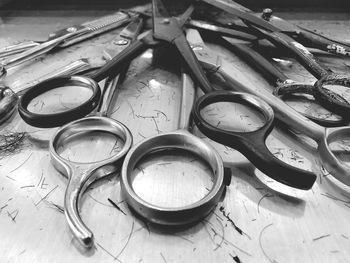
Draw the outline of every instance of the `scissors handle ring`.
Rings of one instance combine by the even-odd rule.
[[[23,120],[30,125],[37,127],[48,128],[60,126],[74,120],[84,117],[96,108],[100,100],[101,94],[100,88],[96,82],[89,78],[81,76],[63,76],[61,77],[52,78],[42,82],[30,89],[20,98],[18,108],[19,113]],[[28,111],[28,106],[33,99],[46,92],[53,89],[65,86],[74,86],[85,87],[92,90],[92,94],[90,98],[78,106],[68,110],[57,113],[49,114],[40,114]]]
[[[65,214],[69,225],[74,235],[84,247],[91,247],[93,244],[93,233],[83,222],[79,214],[79,204],[82,196],[87,187],[97,180],[114,173],[121,168],[125,156],[131,147],[133,139],[131,133],[127,127],[122,123],[112,119],[104,117],[86,117],[67,124],[59,129],[52,138],[49,145],[50,150],[51,160],[55,168],[68,178],[69,180],[65,195]],[[104,160],[90,163],[83,163],[71,161],[64,158],[59,154],[58,149],[68,140],[78,135],[88,134],[91,132],[109,133],[122,140],[125,143],[118,153],[112,155],[108,158]]]
[[[350,112],[350,103],[345,99],[341,96],[335,93],[330,91],[323,86],[328,85],[340,85],[346,87],[350,87],[350,78],[348,77],[335,74],[329,74],[317,80],[315,84],[316,90],[315,95],[325,108],[329,109],[330,111],[342,116],[345,118],[349,118]]]
[[[306,84],[290,83],[292,84],[279,84],[277,88],[273,92],[274,95],[279,97],[283,100],[290,98],[298,94],[307,94],[312,96],[319,105],[332,112],[335,113],[333,109],[334,105],[331,103],[329,98],[333,97],[343,104],[347,103],[345,99],[333,92],[329,91],[327,97],[323,96],[319,89],[315,88],[315,86]],[[344,116],[344,114],[339,115],[339,119],[333,119],[323,118],[317,117],[312,114],[308,114],[307,112],[298,112],[314,122],[324,127],[337,127],[347,125],[349,121],[349,117]],[[327,90],[322,89],[322,92],[327,92]]]
[[[148,220],[154,223],[162,225],[183,225],[195,222],[206,216],[222,198],[225,192],[227,181],[224,177],[224,169],[221,157],[211,146],[195,136],[184,130],[179,130],[174,132],[154,136],[149,138],[132,148],[127,155],[124,161],[122,169],[121,192],[128,204],[135,211]],[[173,207],[175,208],[162,207],[152,204],[142,199],[134,190],[132,184],[132,172],[137,166],[139,161],[145,156],[153,153],[157,151],[167,150],[170,149],[182,149],[192,153],[208,164],[212,171],[213,177],[213,184],[209,192],[203,198],[196,202],[182,207]]]

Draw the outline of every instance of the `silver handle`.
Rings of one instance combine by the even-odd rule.
[[[73,75],[79,72],[90,68],[91,66],[88,61],[87,59],[80,59],[62,67],[42,76],[41,76],[34,80],[23,85],[19,84],[21,89],[17,94],[19,96],[23,95],[27,90],[33,86],[38,84],[48,79],[64,75]]]

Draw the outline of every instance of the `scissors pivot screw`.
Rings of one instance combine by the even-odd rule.
[[[273,10],[269,8],[265,8],[262,13],[262,18],[267,21],[269,21],[271,17],[273,14]]]
[[[128,40],[124,39],[119,39],[121,40],[117,40],[113,42],[114,44],[122,46],[122,45],[126,45],[130,42]]]
[[[77,31],[77,28],[75,27],[71,27],[67,28],[68,33],[69,32],[73,32]]]

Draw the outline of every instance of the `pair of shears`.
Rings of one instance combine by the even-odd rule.
[[[108,117],[111,113],[113,104],[116,100],[116,92],[118,88],[122,83],[129,68],[129,64],[124,64],[122,68],[118,72],[118,77],[114,76],[108,76],[102,93],[99,86],[95,80],[105,79],[98,74],[102,73],[109,62],[97,72],[93,74],[92,79],[85,76],[71,76],[55,77],[40,83],[27,91],[21,98],[19,104],[19,111],[21,115],[29,124],[41,127],[53,127],[65,124],[55,132],[49,143],[49,147],[51,160],[55,168],[68,178],[68,183],[64,199],[65,214],[69,226],[73,234],[84,247],[90,248],[93,244],[93,234],[89,228],[83,222],[79,214],[80,198],[89,185],[96,181],[110,174],[115,172],[120,168],[126,154],[132,146],[132,136],[130,131],[125,125],[118,121]],[[71,86],[78,85],[94,91],[90,99],[74,109],[52,114],[33,114],[27,110],[22,111],[28,102],[40,94],[47,92],[48,90],[60,87],[66,85]],[[82,143],[81,138],[86,138],[93,133],[97,133],[102,137],[113,137],[118,141],[122,140],[123,144],[117,152],[112,150],[109,156],[105,159],[98,161],[85,163],[73,161],[63,156],[61,150],[67,142]],[[143,26],[143,17],[136,17],[118,35],[113,41],[117,44],[112,52],[116,54],[127,48],[137,37]],[[82,118],[92,111],[96,107],[98,108],[87,117]],[[113,148],[114,144],[112,146],[108,144],[104,146]]]
[[[182,28],[193,9],[192,6],[181,15],[179,19],[173,18],[161,13],[159,7],[159,1],[153,1],[153,32],[146,33],[126,49],[115,57],[113,60],[117,61],[110,71],[105,73],[106,75],[111,74],[124,64],[137,56],[150,47],[156,47],[171,43],[175,46],[186,63],[186,68],[190,73],[192,78],[206,94],[214,90],[211,84],[206,77],[197,59],[189,45],[183,33]],[[278,181],[293,187],[304,189],[309,189],[313,184],[316,178],[313,173],[296,168],[281,161],[268,151],[266,146],[266,150],[261,155],[269,156],[268,160],[254,157],[256,153],[246,150],[247,156],[257,168],[264,172],[269,176]]]
[[[116,28],[130,21],[134,17],[136,16],[135,13],[119,11],[111,15],[101,17],[101,18],[86,22],[82,24],[69,27],[50,34],[46,41],[31,41],[3,48],[2,53],[12,55],[0,61],[0,77],[5,77],[7,70],[12,67],[19,65],[27,61],[37,58],[42,55],[47,53],[53,49],[59,47],[63,48],[102,33]]]
[[[350,131],[350,127],[325,128],[316,124],[295,111],[278,98],[268,91],[260,89],[259,91],[253,86],[242,85],[234,79],[235,70],[230,63],[221,58],[220,54],[209,49],[204,43],[198,31],[187,35],[187,39],[191,44],[196,55],[202,66],[209,72],[213,72],[219,74],[234,90],[249,93],[258,96],[269,104],[273,109],[277,119],[285,124],[292,129],[298,131],[314,140],[318,146],[319,155],[322,161],[324,166],[331,175],[344,184],[350,185],[350,168],[339,160],[331,150],[330,144],[341,141],[347,137]],[[226,130],[221,129],[212,125],[205,120],[201,114],[201,110],[208,105],[220,101],[233,101],[233,96],[231,91],[216,91],[203,96],[195,104],[193,112],[194,120],[201,131],[210,138],[216,141],[231,147],[240,144],[245,137],[240,134],[234,134]],[[264,126],[246,135],[246,140],[254,142],[251,146],[251,151],[259,151],[260,147],[265,147],[259,138],[264,138],[263,130],[268,129]],[[268,120],[266,125],[270,125]],[[258,136],[258,140],[253,137]]]
[[[335,96],[333,92],[329,92],[329,89],[325,88],[326,85],[338,85],[346,87],[350,87],[350,77],[342,76],[335,74],[330,70],[320,65],[316,58],[301,44],[286,34],[284,28],[280,28],[278,24],[275,25],[261,18],[251,14],[250,10],[239,5],[232,1],[222,0],[201,0],[222,10],[238,17],[246,24],[260,37],[262,37],[268,40],[275,45],[283,48],[291,54],[313,75],[318,79],[313,87],[312,92],[316,99],[321,102],[324,107],[332,112],[346,117],[350,112],[350,105],[344,98],[340,98],[340,96]],[[300,87],[296,85],[295,90],[300,94]],[[311,93],[309,88],[305,89],[305,93]],[[292,91],[292,87],[288,87],[290,94]],[[311,36],[308,43],[312,43]],[[307,31],[303,31],[305,36]],[[321,45],[315,44],[316,47]]]
[[[228,48],[234,53],[240,56],[243,60],[262,73],[263,77],[274,86],[273,94],[280,97],[283,100],[290,98],[297,95],[314,95],[314,85],[299,83],[288,77],[271,62],[253,48],[246,44],[240,43],[231,38],[219,37],[218,40],[222,44]],[[343,126],[349,123],[349,118],[344,116],[339,116],[331,112],[327,111],[328,115],[332,113],[331,118],[327,117],[323,117],[316,113],[299,112],[316,123],[326,127],[332,127]],[[328,101],[320,100],[318,104],[327,106]],[[337,96],[338,100],[342,100],[347,103],[345,99],[335,93],[332,96]],[[317,102],[316,98],[315,102]]]

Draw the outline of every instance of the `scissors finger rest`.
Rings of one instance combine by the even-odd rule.
[[[195,122],[200,131],[207,136],[215,141],[238,150],[243,154],[260,170],[273,179],[289,186],[306,190],[311,188],[317,177],[312,173],[289,165],[280,160],[272,154],[266,145],[265,141],[273,128],[274,116],[273,110],[267,103],[255,96],[248,94],[222,90],[208,93],[197,100],[193,108],[192,114]],[[219,102],[233,102],[246,105],[258,112],[265,118],[265,124],[256,130],[247,132],[241,132],[227,131],[211,124],[204,119],[200,112],[207,106]]]
[[[118,121],[104,117],[87,117],[70,123],[60,128],[52,138],[49,145],[50,149],[51,160],[55,168],[68,178],[69,182],[65,194],[65,214],[69,225],[74,235],[84,247],[91,247],[93,244],[93,234],[83,222],[79,214],[79,199],[90,184],[108,174],[114,173],[120,168],[126,154],[132,145],[132,136],[128,128]],[[89,163],[84,163],[72,161],[64,158],[60,155],[59,149],[66,141],[73,140],[78,136],[83,136],[92,132],[97,132],[112,135],[118,139],[121,139],[124,143],[120,151],[112,155],[108,158],[100,161]]]

